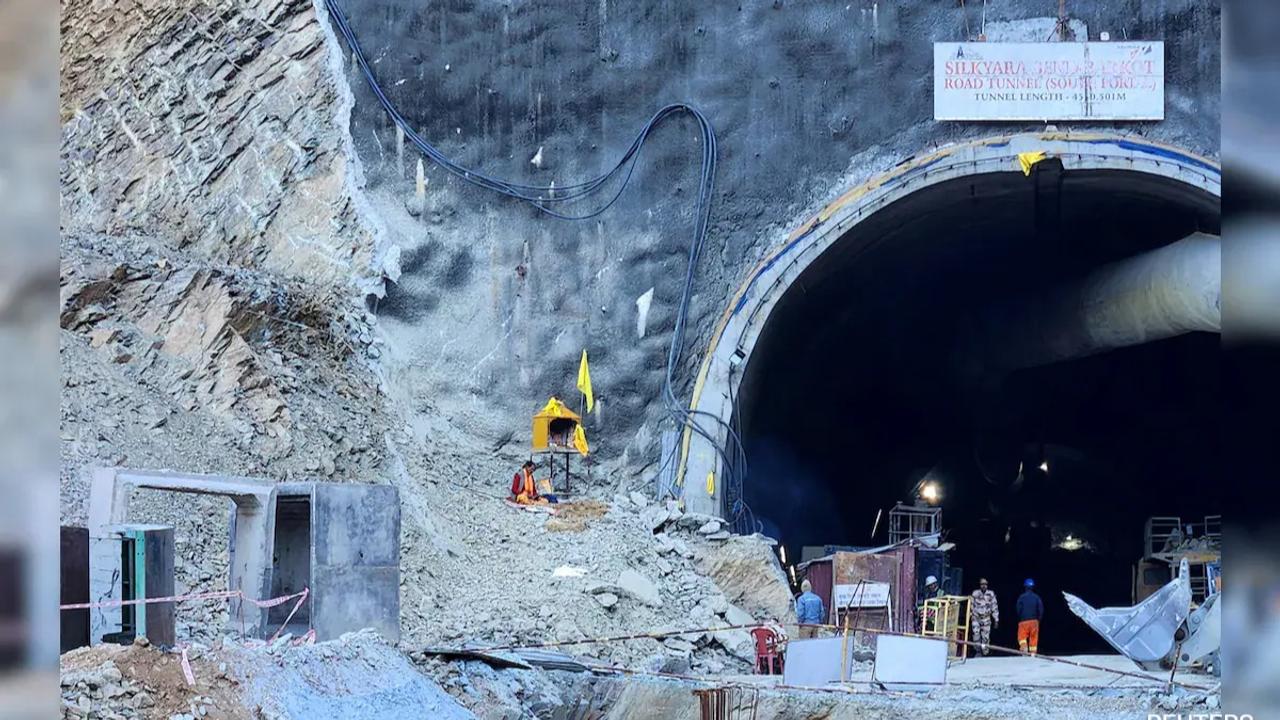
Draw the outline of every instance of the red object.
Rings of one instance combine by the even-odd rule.
[[[749,631],[755,640],[756,648],[756,663],[755,670],[757,674],[781,674],[783,666],[783,657],[778,648],[779,638],[773,629],[766,627],[757,627]]]
[[[539,497],[533,477],[531,472],[526,472],[523,468],[514,473],[511,491],[511,498],[518,497],[521,493],[525,493],[529,499],[535,500]]]

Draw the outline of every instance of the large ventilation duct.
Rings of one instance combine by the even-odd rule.
[[[986,369],[1010,370],[1044,365],[1199,331],[1221,332],[1221,246],[1219,237],[1196,232],[1178,242],[1096,269],[1081,280],[984,312],[976,338],[984,349],[969,358],[983,357]]]

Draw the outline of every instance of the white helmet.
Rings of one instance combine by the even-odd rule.
[[[925,584],[928,585],[936,584],[938,581],[936,577],[932,575],[928,575],[925,580]]]

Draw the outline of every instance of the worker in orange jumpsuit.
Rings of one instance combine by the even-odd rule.
[[[1019,622],[1017,631],[1017,635],[1020,649],[1033,655],[1037,654],[1038,646],[1040,623],[1043,617],[1044,607],[1042,600],[1034,591],[1034,580],[1029,578],[1024,581],[1024,592],[1017,600],[1016,609]]]

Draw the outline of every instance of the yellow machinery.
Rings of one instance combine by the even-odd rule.
[[[926,620],[922,632],[923,636],[947,640],[949,644],[948,655],[949,659],[963,662],[967,654],[965,645],[968,641],[971,609],[969,596],[945,596],[926,599],[924,603],[924,616]]]

